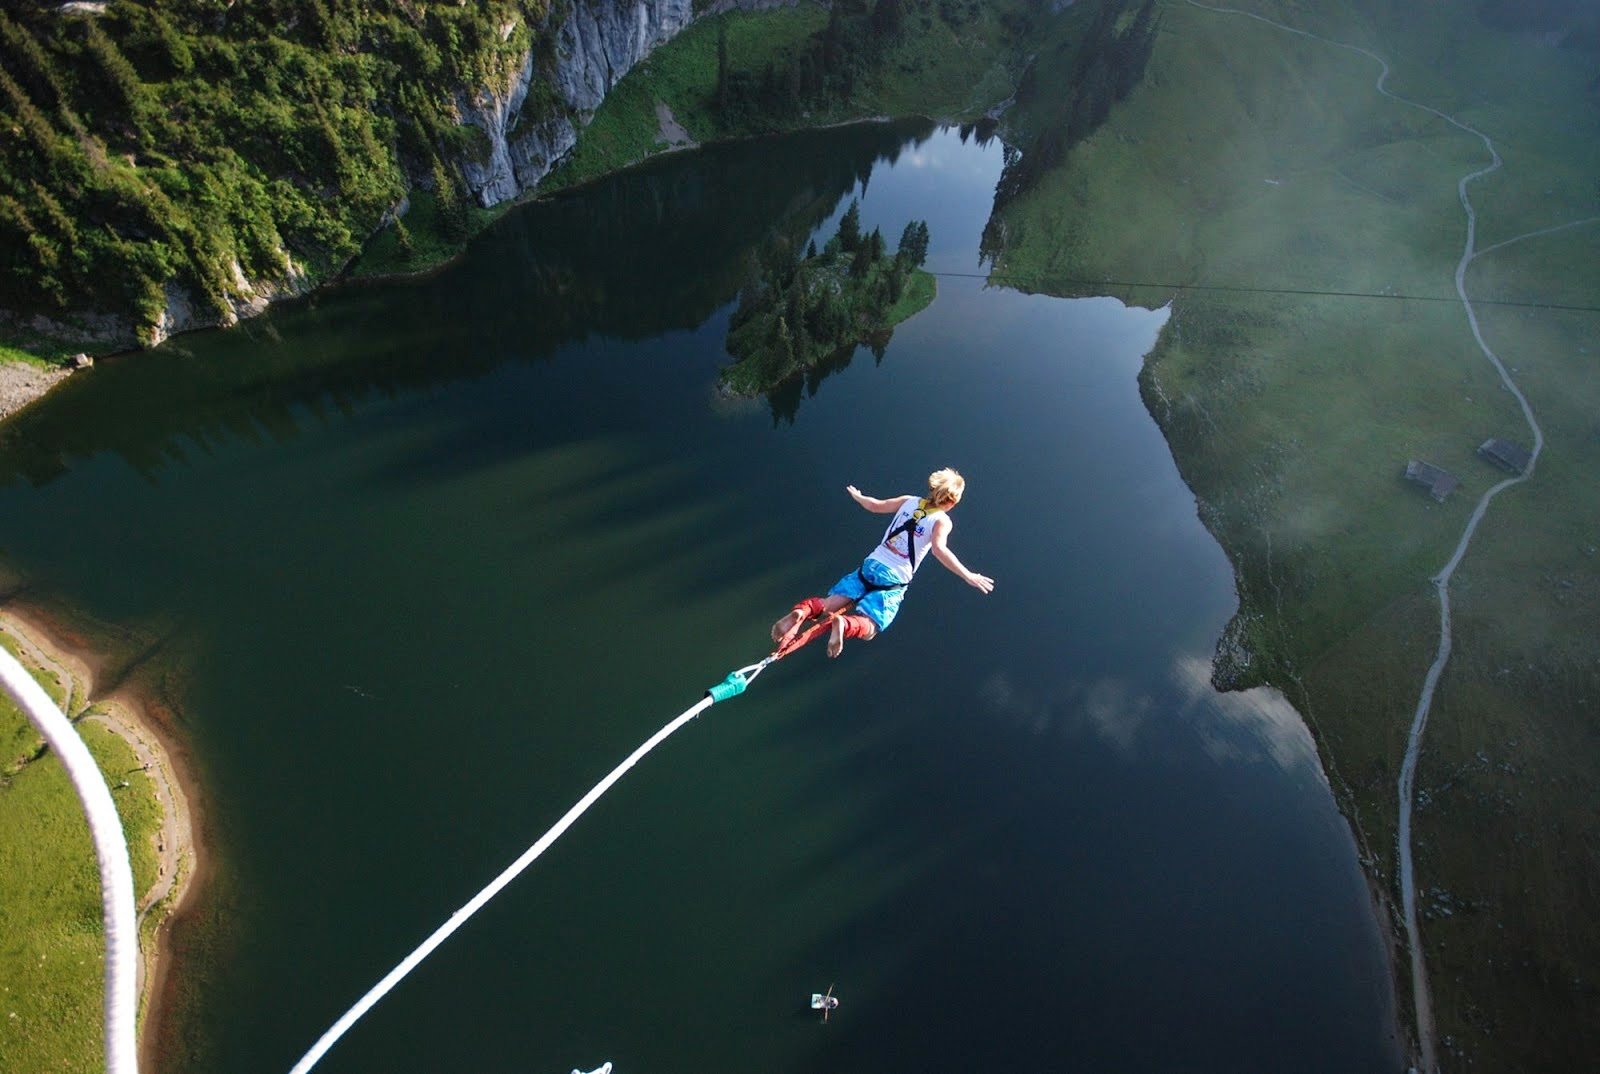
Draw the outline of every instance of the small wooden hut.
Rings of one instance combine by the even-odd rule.
[[[1520,475],[1525,473],[1532,460],[1531,452],[1515,442],[1497,438],[1491,438],[1478,447],[1478,454],[1512,473]]]
[[[1460,484],[1457,478],[1441,468],[1423,461],[1411,460],[1406,465],[1404,476],[1409,480],[1427,488],[1432,498],[1442,503]]]

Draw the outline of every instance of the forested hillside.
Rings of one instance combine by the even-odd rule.
[[[296,290],[346,261],[416,180],[437,189],[448,225],[465,231],[467,210],[457,163],[484,149],[482,131],[459,122],[455,93],[501,76],[534,46],[549,7],[547,0],[492,0],[460,6],[387,0],[271,0],[239,5],[217,0],[117,0],[113,3],[12,4],[0,19],[0,121],[8,131],[0,175],[0,309],[57,316],[90,310],[128,317],[143,340],[158,331],[169,304],[168,281],[184,289],[210,318],[228,323],[241,305],[264,300],[257,287]]]

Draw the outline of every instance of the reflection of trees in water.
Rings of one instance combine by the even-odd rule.
[[[531,207],[528,226],[505,232],[473,253],[476,261],[499,262],[494,247],[502,241],[518,243],[519,250],[502,256],[543,280],[568,282],[563,290],[542,286],[529,294],[536,315],[558,327],[558,335],[576,339],[593,330],[621,339],[649,338],[664,331],[693,329],[735,296],[747,270],[748,258],[774,232],[801,239],[830,214],[837,202],[881,160],[895,161],[909,138],[925,139],[932,126],[871,124],[751,144],[709,148],[679,161],[670,159],[620,175],[575,194]]]
[[[765,392],[775,427],[780,423],[793,424],[802,400],[816,396],[823,381],[834,374],[842,371],[850,365],[859,346],[853,344],[818,361],[803,372]],[[873,355],[875,365],[881,364],[893,334],[893,329],[886,329],[872,337],[866,345]]]
[[[1069,150],[1105,122],[1114,103],[1123,100],[1143,78],[1161,22],[1154,0],[1142,0],[1134,12],[1132,0],[1105,0],[1081,35],[1061,36],[1049,49],[1035,56],[1021,76],[1014,98],[1014,107],[1031,134],[1019,148],[1007,147],[1005,166],[996,188],[994,207],[980,243],[980,260],[992,262],[1004,251],[1004,210],[1010,203],[1032,191],[1046,174],[1063,164]]]
[[[0,428],[0,482],[47,483],[79,459],[113,451],[148,478],[187,452],[232,440],[293,439],[306,415],[335,419],[366,399],[483,375],[505,362],[547,358],[563,346],[597,334],[631,341],[696,327],[736,296],[750,257],[774,231],[805,235],[882,159],[894,163],[903,147],[926,139],[933,126],[918,124],[869,124],[676,154],[557,198],[527,205],[475,242],[464,261],[427,280],[345,288],[222,331],[186,335],[153,352],[108,360]]]

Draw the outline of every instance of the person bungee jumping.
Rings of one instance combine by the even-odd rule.
[[[914,573],[929,552],[952,573],[987,595],[994,589],[994,579],[967,569],[947,544],[952,525],[949,513],[962,498],[966,481],[956,470],[944,468],[929,475],[927,496],[905,495],[884,499],[868,496],[852,485],[845,490],[863,509],[876,514],[894,514],[882,541],[868,555],[860,567],[841,578],[824,596],[804,599],[772,626],[772,638],[784,652],[807,621],[821,616],[832,620],[827,655],[837,658],[847,637],[869,640],[890,626]]]

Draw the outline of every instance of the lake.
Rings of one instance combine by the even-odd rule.
[[[857,564],[883,529],[844,494],[848,483],[880,496],[921,491],[931,469],[956,466],[969,480],[950,543],[969,567],[998,579],[987,598],[931,563],[918,576],[892,629],[828,662],[817,645],[779,664],[652,753],[540,860],[348,1033],[318,1070],[563,1072],[615,1060],[617,1074],[705,1071],[1390,1071],[1404,1069],[1384,943],[1353,843],[1299,716],[1276,694],[1212,692],[1209,657],[1236,604],[1232,574],[1139,396],[1136,375],[1168,314],[1103,298],[1063,300],[984,285],[977,252],[1003,149],[954,129],[884,123],[678,154],[589,188],[518,209],[474,243],[464,260],[426,280],[348,289],[83,373],[0,433],[0,555],[43,596],[163,638],[162,659],[182,668],[182,708],[226,869],[225,928],[188,1021],[207,1051],[173,1069],[282,1072],[364,991],[524,849],[615,763],[732,669],[765,655],[771,621]],[[939,297],[883,346],[763,402],[727,401],[715,391],[728,319],[754,252],[770,234],[830,236],[852,197],[892,246],[908,220],[927,220]],[[826,1026],[805,1005],[831,983],[843,1002]]]

